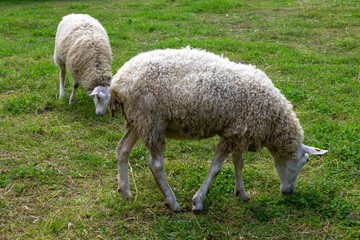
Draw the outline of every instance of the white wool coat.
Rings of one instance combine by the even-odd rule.
[[[225,141],[224,148],[231,152],[257,151],[266,146],[271,152],[294,152],[300,147],[303,139],[303,132],[290,103],[273,84],[265,73],[251,65],[240,64],[232,62],[227,59],[208,52],[187,47],[179,50],[171,49],[153,51],[139,54],[123,65],[112,79],[110,90],[111,94],[110,107],[111,114],[121,109],[126,122],[127,128],[132,128],[148,147],[154,146],[157,141],[164,141],[165,137],[181,139],[200,139],[218,135]]]
[[[90,92],[97,86],[109,86],[112,78],[111,68],[112,60],[112,55],[109,41],[107,33],[103,26],[95,19],[88,15],[84,14],[71,14],[64,17],[58,26],[55,41],[54,61],[60,66],[65,64],[70,74],[78,84],[80,84],[86,91]]]

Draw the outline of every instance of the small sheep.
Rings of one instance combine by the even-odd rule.
[[[82,14],[71,14],[64,17],[58,26],[55,41],[54,61],[60,67],[60,91],[59,98],[65,97],[64,90],[66,67],[73,78],[73,88],[69,103],[70,104],[74,103],[76,91],[80,84],[94,100],[97,115],[104,115],[110,97],[109,88],[112,76],[111,70],[112,58],[111,50],[107,33],[103,26],[95,19],[88,15]]]
[[[163,195],[167,206],[174,212],[180,211],[180,207],[165,177],[163,161],[163,152],[165,144],[165,137],[180,139],[201,139],[219,135],[220,141],[207,176],[204,182],[193,198],[193,212],[202,211],[204,197],[211,183],[219,172],[225,158],[231,152],[235,171],[235,194],[243,201],[250,200],[244,189],[242,177],[243,153],[247,151],[259,151],[262,147],[266,147],[274,159],[275,164],[281,183],[280,191],[285,194],[294,192],[299,172],[308,160],[308,154],[322,154],[327,151],[303,145],[303,131],[290,103],[273,84],[266,74],[253,66],[235,63],[214,54],[188,47],[180,50],[157,50],[141,54],[133,58],[121,67],[113,78],[110,87],[111,97],[109,107],[111,116],[121,108],[126,124],[126,132],[117,147],[118,157],[118,191],[128,198],[131,197],[127,170],[129,155],[134,144],[140,138],[150,151],[149,165],[153,175]]]

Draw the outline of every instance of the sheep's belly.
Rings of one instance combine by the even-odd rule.
[[[202,128],[198,129],[194,128],[189,128],[181,126],[173,122],[169,124],[168,124],[166,128],[165,133],[167,138],[178,139],[202,139],[212,137],[219,134],[219,133],[208,128]]]

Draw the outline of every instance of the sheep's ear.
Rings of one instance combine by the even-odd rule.
[[[95,88],[92,92],[92,93],[89,94],[89,96],[95,96],[99,94],[99,90]]]
[[[312,155],[321,155],[329,151],[325,150],[321,150],[321,149],[309,146],[307,146],[303,144],[302,147],[302,151],[305,153]]]

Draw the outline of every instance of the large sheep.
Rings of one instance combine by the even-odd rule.
[[[71,14],[64,17],[58,26],[55,41],[55,46],[54,57],[55,63],[60,67],[60,91],[59,98],[65,97],[64,90],[66,67],[74,80],[72,94],[68,104],[74,103],[76,91],[80,84],[94,100],[97,115],[104,115],[110,97],[109,88],[112,76],[111,70],[112,58],[111,50],[107,33],[103,26],[95,19],[88,15],[82,14]]]
[[[235,169],[235,194],[242,200],[248,200],[242,180],[243,153],[247,151],[259,151],[262,147],[266,147],[274,159],[275,165],[281,181],[280,191],[285,194],[294,192],[299,172],[308,160],[308,154],[322,154],[327,151],[303,145],[303,131],[290,103],[273,84],[266,74],[250,65],[238,64],[211,53],[195,49],[185,48],[178,50],[169,49],[153,51],[141,54],[133,58],[121,67],[113,78],[110,87],[111,97],[109,107],[111,116],[121,108],[126,124],[126,132],[117,147],[118,157],[118,191],[128,198],[131,197],[127,170],[129,155],[134,144],[140,138],[150,151],[149,165],[155,179],[164,197],[167,206],[174,212],[180,211],[180,207],[165,177],[162,154],[165,146],[165,137],[180,139],[202,139],[216,135],[220,135],[220,141],[207,176],[204,182],[193,198],[193,211],[202,211],[204,197],[211,183],[220,170],[224,160],[231,152]]]

